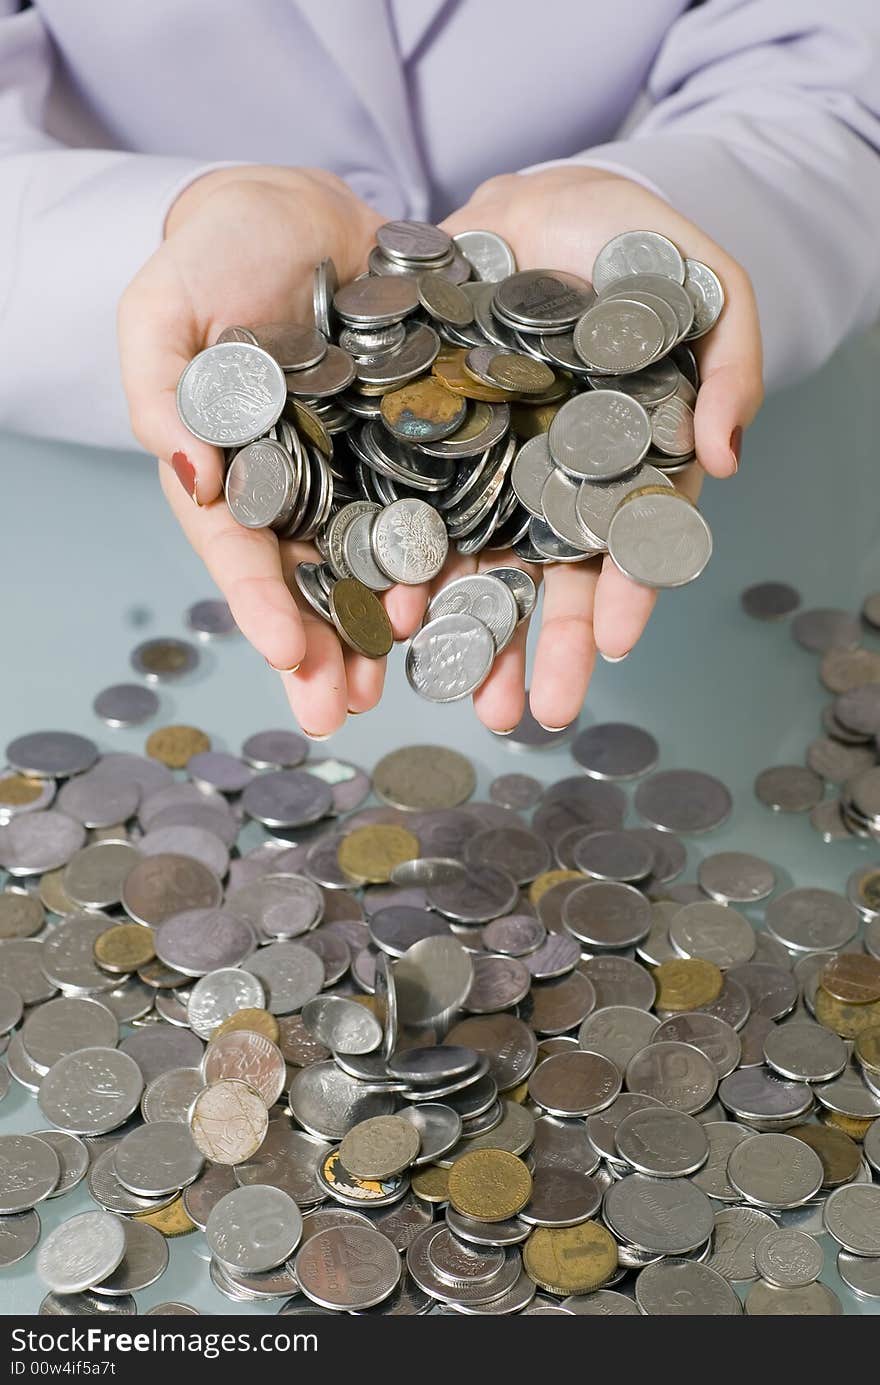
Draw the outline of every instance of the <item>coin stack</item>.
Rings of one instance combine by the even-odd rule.
[[[880,920],[829,889],[780,888],[769,861],[734,850],[705,854],[688,882],[686,837],[721,826],[733,808],[727,787],[705,771],[658,768],[659,746],[648,730],[624,723],[590,725],[571,741],[572,772],[552,785],[515,771],[497,777],[479,802],[473,764],[446,746],[403,746],[368,773],[337,758],[309,758],[306,740],[289,731],[256,731],[236,755],[216,750],[197,726],[163,727],[149,735],[146,755],[101,752],[88,736],[39,731],[12,741],[1,786],[0,863],[10,878],[0,897],[0,1097],[13,1081],[36,1098],[30,1134],[0,1134],[0,1262],[13,1265],[35,1249],[45,1314],[138,1312],[136,1297],[162,1279],[174,1237],[204,1234],[212,1286],[222,1298],[296,1314],[370,1311],[392,1314],[738,1314],[790,1314],[841,1313],[841,1297],[821,1276],[867,1300],[880,1295]],[[198,661],[196,646],[168,638],[139,645],[132,665],[154,681],[177,676]],[[141,684],[100,692],[95,711],[115,725],[151,716]],[[92,1201],[43,1235],[38,1207],[81,1186]],[[213,637],[231,630],[223,611],[197,607],[187,623]],[[825,1231],[837,1254],[828,1264],[814,1233]],[[187,1303],[162,1303],[150,1312],[195,1312]]]
[[[683,256],[667,238],[652,231],[623,232],[602,248],[593,267],[594,285],[571,273],[547,270],[518,271],[510,245],[493,232],[471,231],[452,239],[440,228],[417,222],[390,222],[379,228],[366,275],[340,287],[330,259],[317,266],[314,288],[315,327],[283,323],[229,327],[184,369],[177,392],[180,418],[197,437],[226,449],[226,502],[244,527],[270,527],[283,538],[314,539],[324,562],[300,564],[296,581],[305,598],[360,652],[378,658],[390,648],[391,634],[376,595],[395,583],[430,582],[442,572],[450,540],[462,555],[507,548],[528,563],[583,562],[607,552],[631,579],[653,587],[676,587],[696,579],[710,558],[713,540],[705,520],[669,479],[693,462],[698,367],[688,343],[711,331],[723,308],[723,290],[711,268]],[[427,695],[454,651],[460,667],[454,696],[467,696],[492,667],[484,630],[460,619],[421,637],[410,664],[424,671],[416,686]],[[448,687],[433,700],[454,700]]]
[[[834,608],[799,609],[801,595],[787,583],[765,582],[746,589],[740,598],[745,612],[757,619],[778,621],[793,615],[790,631],[799,645],[820,658],[819,678],[833,698],[822,711],[822,734],[808,744],[804,765],[773,766],[761,772],[754,783],[757,797],[773,810],[784,812],[809,812],[812,826],[828,842],[853,836],[880,841],[880,653],[863,642],[880,631],[880,592],[867,595],[858,614]],[[872,868],[855,870],[847,887],[850,899],[868,921],[880,910],[880,872]]]

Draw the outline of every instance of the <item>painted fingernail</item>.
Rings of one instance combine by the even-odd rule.
[[[196,493],[196,476],[195,469],[181,450],[172,454],[171,465],[180,483],[190,498],[198,505],[198,499]]]
[[[733,461],[734,473],[738,470],[740,462],[742,446],[743,430],[741,426],[737,425],[732,432],[730,442],[731,456]]]
[[[606,663],[613,664],[619,663],[626,659],[631,651],[627,651],[618,656],[611,656],[601,651],[599,651],[601,657]]]
[[[350,708],[347,708],[347,714],[352,717],[357,716],[363,714],[359,711],[356,711]]]
[[[273,664],[267,659],[265,659],[267,666],[274,671],[278,673],[296,673],[302,665],[302,661],[290,667],[280,667]]]

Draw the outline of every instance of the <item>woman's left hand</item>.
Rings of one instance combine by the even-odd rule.
[[[716,242],[654,194],[628,179],[590,168],[566,166],[532,174],[500,176],[480,186],[468,204],[443,223],[451,235],[474,228],[494,231],[510,242],[520,269],[543,267],[574,272],[590,280],[596,254],[607,241],[624,231],[648,228],[669,236],[685,256],[702,260],[719,274],[727,301],[717,327],[694,345],[702,380],[695,409],[697,465],[677,478],[680,488],[696,500],[704,473],[723,479],[737,471],[742,430],[753,420],[763,398],[761,338],[754,294],[746,271]],[[607,556],[601,561],[543,568],[545,587],[542,624],[531,683],[530,703],[533,716],[546,728],[562,728],[579,715],[598,651],[616,661],[630,652],[647,624],[657,593],[627,579]],[[525,706],[525,628],[521,628],[474,700],[478,716],[493,730],[506,731],[517,725]],[[436,585],[477,566],[455,555]],[[486,567],[520,560],[507,553],[489,552],[481,557],[480,566]]]

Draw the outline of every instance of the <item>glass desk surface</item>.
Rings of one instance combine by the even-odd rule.
[[[733,792],[734,811],[727,825],[707,836],[688,839],[688,880],[703,856],[726,848],[757,852],[777,866],[781,885],[819,885],[841,890],[851,870],[878,858],[877,845],[854,840],[824,845],[804,815],[774,815],[754,799],[755,773],[770,764],[801,763],[828,695],[817,680],[818,659],[794,643],[785,622],[763,624],[746,617],[738,594],[753,581],[788,580],[801,591],[804,606],[838,606],[857,611],[865,594],[880,587],[880,511],[873,403],[880,366],[880,331],[842,349],[820,376],[774,397],[746,437],[741,472],[733,482],[708,481],[700,503],[715,533],[715,554],[704,576],[686,590],[663,594],[647,633],[629,659],[614,667],[599,660],[580,723],[628,719],[653,731],[661,746],[660,768],[694,767],[717,774]],[[54,727],[92,735],[103,749],[140,751],[151,728],[171,722],[190,722],[208,731],[216,748],[235,750],[252,730],[292,724],[278,679],[240,637],[203,646],[199,671],[184,683],[160,687],[161,711],[145,728],[111,731],[91,711],[94,694],[115,681],[136,681],[128,662],[131,649],[145,637],[185,634],[183,614],[193,601],[213,594],[212,585],[168,512],[150,459],[0,436],[4,499],[2,516],[4,668],[0,686],[2,742],[27,731]],[[312,753],[339,755],[369,769],[384,752],[402,744],[435,742],[457,747],[475,762],[480,796],[498,773],[520,769],[548,783],[574,770],[566,744],[524,755],[482,728],[468,703],[435,708],[409,691],[399,649],[390,658],[385,696],[377,710],[353,720]],[[208,1313],[275,1313],[280,1303],[235,1304],[220,1295],[209,1281],[204,1235],[196,1233],[171,1242],[171,1265],[157,1284],[137,1295],[139,1310],[176,1297]],[[44,1294],[32,1254],[0,1275],[0,1312],[35,1312]],[[14,1082],[0,1109],[0,1131],[24,1131],[44,1125],[33,1097]],[[71,1194],[38,1206],[44,1232],[93,1205],[83,1184]],[[847,1314],[879,1312],[880,1301],[857,1301],[836,1277],[834,1246],[823,1236],[827,1259],[822,1278],[842,1296]],[[789,1214],[808,1230],[816,1229],[810,1214]],[[866,634],[864,644],[880,651],[880,635]]]

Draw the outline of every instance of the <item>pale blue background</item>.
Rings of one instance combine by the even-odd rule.
[[[805,604],[858,608],[865,593],[880,588],[880,494],[875,422],[880,333],[846,347],[820,376],[773,399],[746,438],[742,466],[736,481],[707,483],[702,504],[715,533],[715,556],[700,582],[662,598],[650,629],[630,658],[618,666],[599,664],[584,714],[585,720],[633,719],[658,735],[664,767],[697,766],[721,775],[735,795],[732,821],[718,833],[689,842],[688,880],[703,854],[734,847],[763,853],[781,869],[783,881],[841,888],[852,868],[877,856],[877,848],[852,841],[825,846],[802,817],[775,817],[754,801],[751,784],[757,771],[770,764],[801,761],[828,696],[817,680],[817,660],[794,643],[785,624],[761,625],[741,614],[740,589],[756,580],[788,579],[801,589]],[[161,714],[146,730],[110,731],[92,715],[91,699],[103,686],[130,678],[129,651],[147,635],[184,635],[183,611],[212,587],[165,507],[151,461],[131,455],[98,452],[1,437],[0,569],[3,577],[0,742],[36,728],[64,728],[95,736],[103,748],[139,750],[152,726],[180,720],[208,729],[217,745],[235,750],[251,731],[288,722],[287,704],[277,679],[241,638],[205,647],[199,673],[162,694]],[[443,742],[464,750],[479,766],[481,792],[495,774],[517,768],[549,781],[571,771],[566,747],[525,757],[481,728],[468,704],[435,709],[408,691],[399,651],[390,663],[387,691],[379,710],[352,721],[315,754],[335,753],[369,767],[387,749],[413,741]],[[172,1242],[172,1267],[155,1287],[137,1296],[141,1308],[176,1296],[208,1312],[239,1311],[208,1283],[202,1234]],[[0,1278],[0,1302],[5,1313],[35,1311],[42,1295],[31,1256]],[[33,1098],[14,1083],[0,1110],[0,1130],[34,1129],[43,1124]],[[83,1188],[39,1209],[45,1230],[92,1204]],[[275,1311],[278,1304],[242,1306],[242,1311]],[[828,1248],[826,1278],[839,1287]],[[865,644],[880,650],[880,639],[866,634]],[[849,1299],[847,1311],[871,1311]]]

